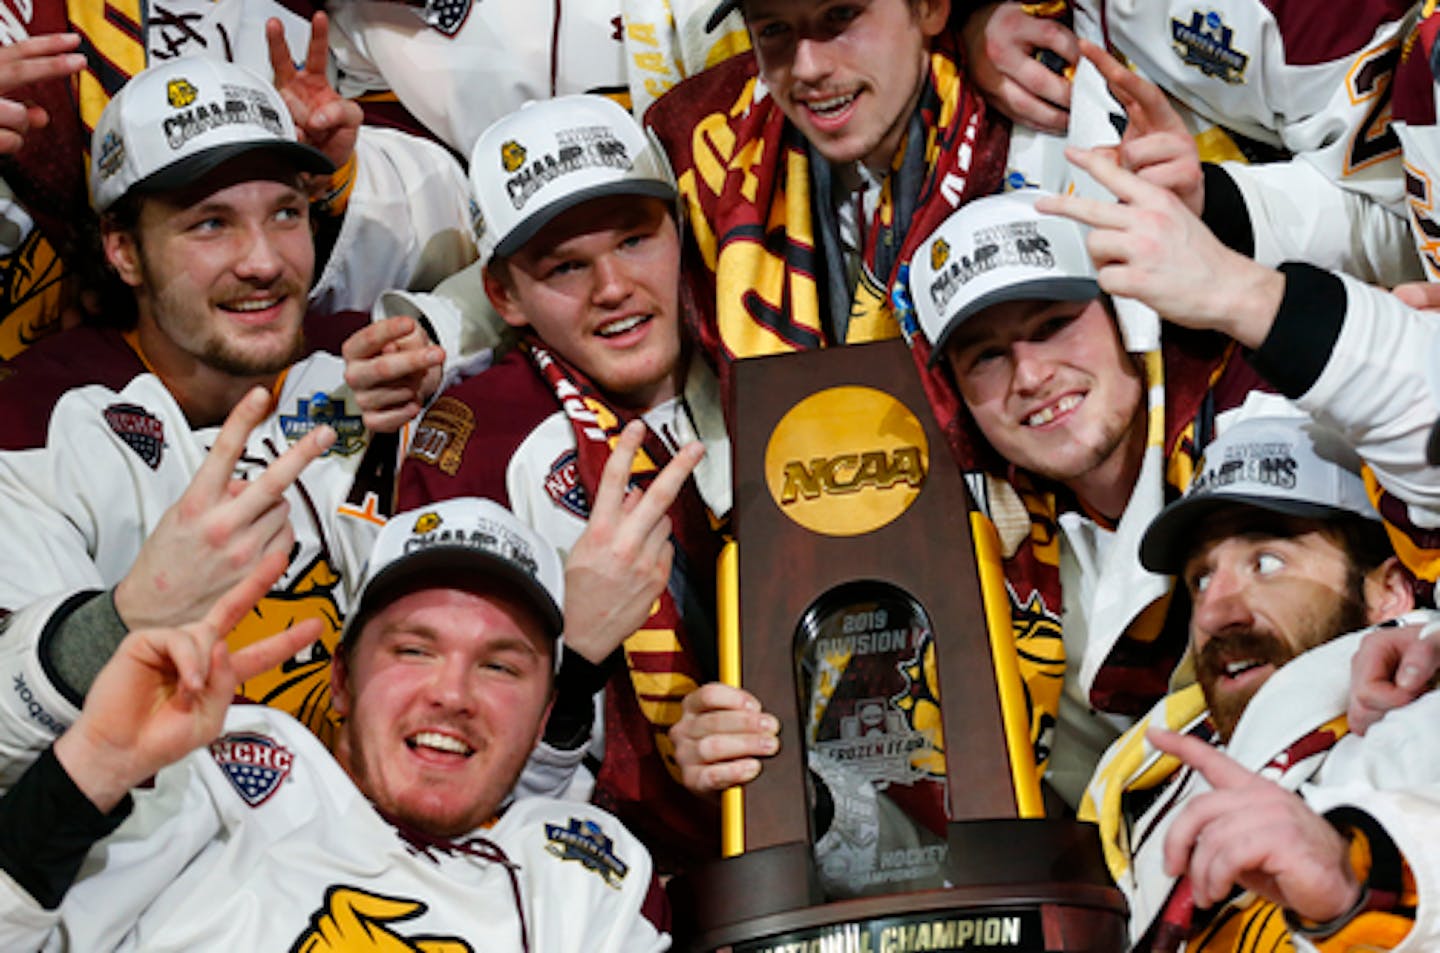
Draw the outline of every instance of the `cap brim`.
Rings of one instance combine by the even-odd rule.
[[[704,27],[706,33],[713,32],[728,15],[732,11],[739,8],[742,0],[722,0],[706,21]]]
[[[972,316],[996,304],[1019,300],[1054,301],[1088,300],[1099,296],[1102,290],[1092,277],[1046,277],[1005,285],[982,295],[967,304],[949,319],[939,339],[932,342],[931,365],[937,361],[949,339],[962,324]]]
[[[1355,511],[1323,504],[1291,499],[1244,494],[1212,494],[1190,499],[1182,499],[1170,504],[1151,522],[1140,542],[1140,561],[1148,571],[1178,576],[1193,551],[1197,532],[1217,510],[1238,506],[1243,506],[1301,518],[1321,520],[1359,516]]]
[[[532,213],[499,242],[492,253],[492,258],[508,257],[520,249],[543,228],[560,215],[572,208],[597,198],[619,195],[630,195],[655,198],[670,202],[675,200],[677,193],[673,187],[657,180],[636,179],[614,181],[569,193]]]
[[[333,173],[336,167],[324,154],[310,146],[299,143],[274,140],[255,141],[223,144],[195,153],[169,165],[132,185],[129,191],[148,194],[176,190],[192,184],[230,160],[254,152],[268,152],[292,160],[298,171],[325,174]]]
[[[1426,455],[1427,463],[1433,466],[1440,466],[1440,418],[1433,425],[1426,446]]]
[[[473,547],[437,545],[404,556],[385,568],[366,584],[359,602],[348,618],[355,619],[368,615],[386,595],[421,579],[435,580],[437,573],[460,571],[472,571],[478,580],[500,580],[513,586],[536,611],[551,636],[558,639],[563,631],[563,612],[549,592],[536,578],[509,561]],[[351,635],[347,624],[345,636]]]

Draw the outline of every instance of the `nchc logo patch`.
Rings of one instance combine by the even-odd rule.
[[[548,851],[562,860],[575,860],[598,875],[609,885],[618,889],[628,871],[628,865],[614,854],[612,841],[594,821],[571,817],[567,827],[551,824],[545,824]]]
[[[214,759],[232,785],[250,807],[258,807],[273,795],[290,772],[293,762],[293,756],[290,751],[268,736],[252,733],[243,732],[225,735],[210,744],[209,749]]]
[[[114,433],[153,470],[157,469],[161,461],[164,444],[163,422],[144,408],[136,404],[118,403],[109,406],[103,412],[103,417]]]
[[[583,520],[589,518],[589,506],[587,494],[579,478],[577,453],[573,448],[564,452],[552,463],[544,480],[544,487],[547,494],[553,502]]]

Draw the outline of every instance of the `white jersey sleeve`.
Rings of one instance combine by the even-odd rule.
[[[369,311],[383,291],[392,288],[428,289],[476,258],[469,216],[469,185],[458,162],[439,145],[400,131],[362,126],[356,147],[356,179],[335,244],[310,296],[312,308],[324,313],[346,310]]]

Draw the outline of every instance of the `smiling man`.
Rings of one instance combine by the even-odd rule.
[[[1350,662],[1366,627],[1391,620],[1426,621],[1435,613],[1413,613],[1414,596],[1359,474],[1360,461],[1337,434],[1293,409],[1284,415],[1244,417],[1210,445],[1188,493],[1154,519],[1144,535],[1140,555],[1148,569],[1178,576],[1190,605],[1189,638],[1198,684],[1171,695],[1105,755],[1081,813],[1099,821],[1112,873],[1130,900],[1132,948],[1201,951],[1275,949],[1429,949],[1436,940],[1432,916],[1416,917],[1416,904],[1427,910],[1438,880],[1430,827],[1440,764],[1433,725],[1440,701],[1432,696],[1391,713],[1364,738],[1346,733]]]
[[[132,633],[97,679],[83,709],[55,712],[68,728],[0,803],[0,932],[6,949],[350,950],[656,951],[668,948],[664,901],[643,848],[612,817],[591,806],[530,798],[505,807],[506,797],[537,738],[552,698],[564,592],[559,555],[492,500],[458,499],[395,516],[378,536],[331,676],[337,708],[346,716],[333,755],[289,716],[258,706],[229,706],[236,679],[281,657],[314,632],[291,632],[233,657],[222,638],[285,564],[275,553],[198,622]],[[32,725],[0,721],[6,736],[34,734]]]
[[[957,64],[958,38],[949,25],[950,0],[722,0],[709,20],[711,30],[734,8],[742,11],[755,54],[733,58],[679,84],[657,102],[645,116],[671,157],[691,225],[684,277],[696,306],[700,343],[725,380],[732,359],[896,337],[900,332],[888,297],[900,264],[947,213],[973,196],[988,194],[998,186],[1008,144],[1007,128],[991,119]]]
[[[298,142],[289,112],[275,88],[243,67],[202,58],[172,60],[139,74],[109,103],[92,143],[92,200],[102,219],[106,261],[133,294],[137,319],[128,331],[86,326],[49,338],[5,365],[0,386],[0,509],[11,542],[0,559],[0,606],[8,615],[8,651],[0,667],[27,686],[37,720],[79,697],[127,630],[198,618],[265,553],[285,552],[290,567],[233,636],[239,645],[307,617],[325,621],[321,638],[282,667],[246,681],[249,697],[284,707],[327,737],[335,725],[329,711],[328,663],[349,605],[347,586],[389,508],[399,453],[394,443],[371,442],[361,417],[360,390],[373,366],[355,362],[351,386],[341,357],[312,350],[306,343],[307,298],[315,263],[305,176],[332,168],[324,154]],[[364,328],[350,352],[361,361],[382,351],[393,322]],[[27,669],[24,659],[37,642],[46,661],[43,673]],[[389,371],[400,378],[424,365],[403,356]],[[323,314],[314,324],[322,332],[354,322]]]
[[[555,710],[524,789],[593,797],[646,840],[662,870],[673,871],[716,853],[719,827],[712,806],[688,794],[669,772],[667,731],[684,693],[715,673],[714,570],[720,539],[715,527],[729,508],[728,446],[711,372],[691,354],[682,331],[679,288],[680,248],[674,186],[662,157],[626,111],[601,97],[578,96],[531,104],[489,127],[475,145],[471,165],[485,292],[520,341],[492,367],[446,391],[424,415],[400,476],[402,507],[467,494],[500,499],[562,553],[567,562],[567,645]],[[595,719],[594,694],[604,685],[603,719]],[[445,308],[442,298],[414,296],[422,306]],[[581,768],[587,755],[599,760],[596,772]]]

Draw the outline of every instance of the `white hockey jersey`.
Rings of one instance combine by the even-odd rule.
[[[0,645],[0,665],[7,690],[0,707],[31,727],[19,748],[42,749],[69,722],[59,714],[66,707],[37,660],[36,644],[55,611],[78,593],[113,587],[129,570],[142,545],[170,505],[185,491],[218,434],[218,426],[192,429],[172,395],[117,332],[82,328],[42,342],[9,364],[0,391],[6,421],[0,429],[0,515],[6,526],[6,545],[0,552],[0,609],[9,613]],[[273,412],[251,435],[235,475],[253,477],[317,424],[328,423],[339,433],[334,448],[310,464],[286,494],[296,541],[287,573],[230,636],[232,646],[243,645],[308,617],[325,623],[321,640],[286,664],[242,686],[247,697],[289,710],[327,738],[331,729],[327,665],[350,605],[352,582],[389,510],[400,445],[398,438],[370,438],[343,377],[344,361],[320,351],[292,365],[276,385]],[[12,760],[21,753],[0,742],[0,760]],[[441,340],[448,353],[456,354],[453,340]]]
[[[333,950],[520,951],[535,953],[645,953],[669,948],[669,936],[646,918],[652,887],[651,863],[643,847],[610,816],[589,805],[530,797],[511,806],[492,826],[448,842],[406,835],[383,819],[314,736],[289,716],[258,706],[235,706],[219,739],[160,772],[152,789],[136,791],[134,811],[114,833],[94,846],[74,886],[56,911],[46,911],[9,878],[0,873],[0,947],[7,950],[144,951]]]

